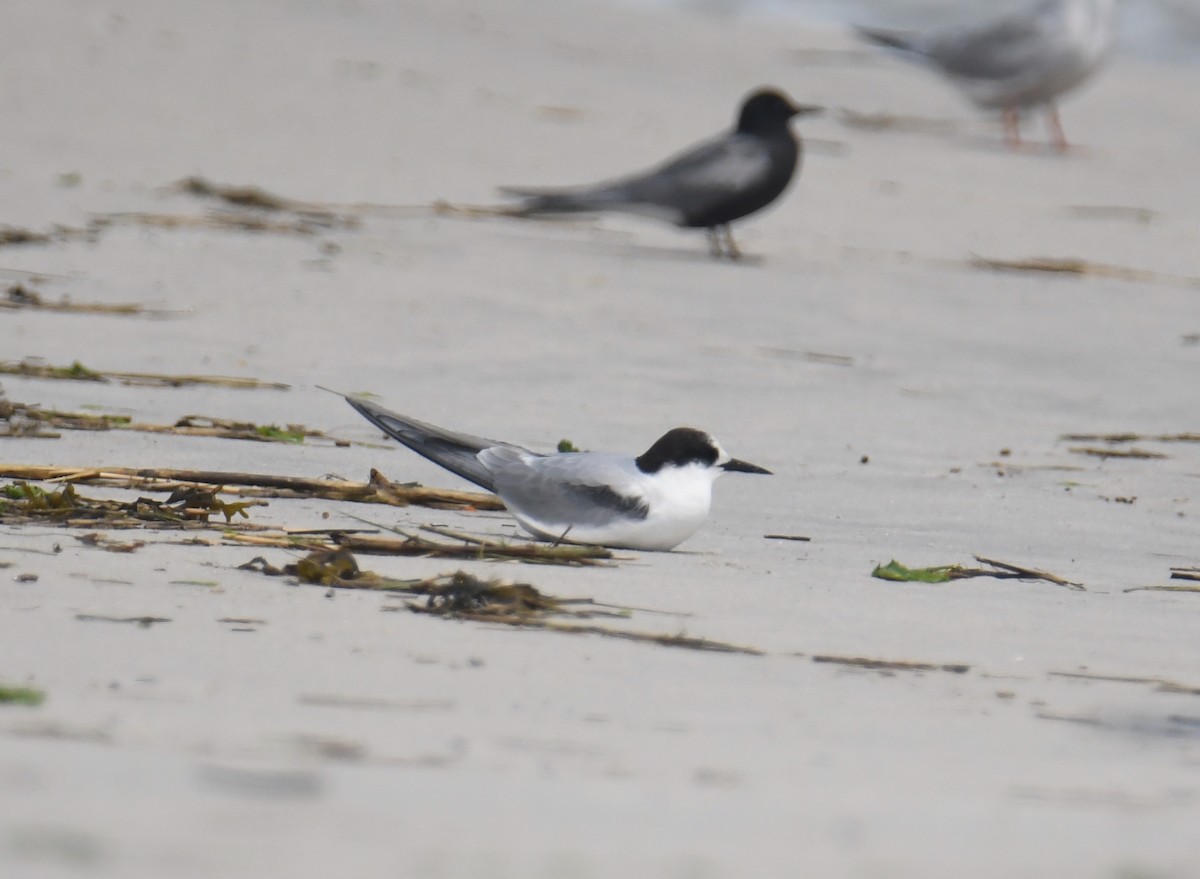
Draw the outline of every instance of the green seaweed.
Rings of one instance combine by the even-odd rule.
[[[950,581],[962,567],[958,565],[948,565],[923,568],[911,569],[892,559],[887,565],[878,565],[872,572],[873,577],[892,581],[911,582],[942,583]]]
[[[305,440],[305,434],[304,429],[293,425],[283,429],[275,424],[257,426],[254,431],[259,437],[270,440],[286,442],[296,444],[303,444]]]
[[[0,704],[19,704],[29,706],[38,706],[45,700],[45,692],[36,689],[18,686],[14,687],[0,685]]]

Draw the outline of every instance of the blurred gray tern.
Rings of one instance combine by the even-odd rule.
[[[856,29],[863,37],[932,66],[950,79],[972,101],[985,108],[1002,110],[1007,142],[1014,150],[1020,146],[1019,116],[1022,110],[1045,105],[1055,146],[1064,151],[1069,147],[1055,104],[1057,97],[1085,82],[1105,59],[1112,44],[1113,0],[1041,0],[1034,5],[989,22],[917,35],[867,27]]]
[[[528,216],[562,213],[611,211],[652,217],[683,228],[706,228],[713,257],[737,259],[740,255],[729,224],[768,206],[784,192],[793,177],[800,160],[801,144],[788,125],[793,117],[819,112],[819,107],[797,105],[775,89],[761,89],[742,101],[735,129],[687,149],[650,170],[597,184],[561,189],[502,187],[502,191],[525,201],[510,211],[513,215]]]
[[[731,457],[708,433],[687,427],[671,429],[638,457],[596,452],[572,452],[544,455],[507,443],[444,429],[385,409],[360,397],[343,395],[349,404],[378,428],[432,462],[498,495],[526,532],[546,540],[644,550],[670,550],[692,535],[708,519],[713,481],[724,471],[770,474],[766,469]]]

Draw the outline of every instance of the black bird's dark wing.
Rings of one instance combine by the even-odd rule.
[[[647,215],[682,225],[692,217],[706,214],[722,203],[762,184],[772,171],[772,155],[761,137],[735,133],[700,144],[645,172],[591,186],[554,190],[504,188],[504,192],[526,198],[520,212],[528,214],[566,212],[614,211]]]

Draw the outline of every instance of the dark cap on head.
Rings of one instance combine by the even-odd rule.
[[[656,473],[665,465],[681,467],[691,464],[699,464],[706,467],[719,466],[722,470],[770,474],[763,468],[733,458],[718,464],[722,453],[719,447],[708,433],[693,428],[679,427],[669,431],[661,437],[644,453],[635,459],[638,469],[645,473]]]
[[[780,91],[772,88],[763,88],[752,93],[743,101],[739,113],[737,128],[738,132],[767,132],[786,126],[788,121],[795,116],[819,112],[821,108],[807,105],[796,105]]]

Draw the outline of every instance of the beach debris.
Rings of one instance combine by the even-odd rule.
[[[0,464],[0,477],[32,481],[51,481],[152,491],[173,491],[189,488],[200,488],[248,497],[303,498],[403,506],[415,505],[441,509],[474,511],[506,509],[495,495],[483,492],[430,488],[414,483],[393,483],[376,469],[371,468],[369,481],[364,483],[331,478],[317,479],[284,475],[174,469],[104,467],[90,468]]]
[[[1082,592],[1084,587],[1047,572],[974,555],[975,560],[987,568],[971,568],[958,564],[953,564],[922,568],[909,568],[894,560],[885,565],[878,565],[872,572],[872,576],[881,579],[904,582],[944,583],[954,580],[981,577],[1001,579],[1042,580]]]
[[[627,619],[635,610],[596,603],[588,598],[565,598],[549,595],[526,583],[481,578],[462,570],[427,578],[406,580],[387,578],[360,568],[352,553],[342,548],[315,552],[297,562],[280,567],[271,566],[263,557],[257,557],[238,568],[275,576],[294,576],[301,582],[334,588],[382,590],[425,600],[408,602],[394,607],[383,607],[385,611],[405,611],[457,620],[491,623],[571,634],[587,634],[702,651],[762,655],[755,649],[679,634],[656,634],[610,628],[600,625],[563,622],[560,617],[589,619],[596,617]]]
[[[811,537],[796,535],[774,534],[766,534],[763,539],[787,541],[809,542],[813,539]]]
[[[65,296],[57,302],[47,300],[38,292],[23,284],[15,284],[8,287],[0,299],[0,309],[15,310],[30,310],[75,313],[121,315],[161,315],[169,312],[151,310],[138,303],[82,303],[72,302]]]
[[[1152,585],[1126,588],[1122,592],[1129,593],[1143,591],[1172,592],[1181,593],[1200,593],[1200,585]],[[1200,583],[1200,567],[1171,567],[1170,579]]]
[[[1157,211],[1149,208],[1115,205],[1070,205],[1065,209],[1070,215],[1084,219],[1110,220],[1119,220],[1135,222],[1141,224],[1148,224],[1161,214]]]
[[[92,532],[75,537],[82,545],[100,548],[112,553],[133,553],[145,546],[145,541],[137,541],[123,542],[110,539],[100,532]]]
[[[564,438],[559,441],[556,448],[558,453],[577,453],[581,451],[570,439]]]
[[[196,385],[206,385],[240,389],[258,389],[289,390],[290,386],[284,383],[263,381],[255,378],[205,375],[174,375],[112,371],[104,372],[93,370],[76,361],[67,366],[55,366],[46,364],[35,358],[28,358],[21,361],[0,361],[0,374],[5,374],[35,378],[103,382],[116,381],[128,386],[173,387]]]
[[[458,204],[443,200],[435,200],[425,210],[437,216],[458,216],[475,218],[486,217],[507,217],[520,215],[519,208],[512,206],[487,206]]]
[[[757,346],[753,349],[762,356],[786,360],[796,360],[826,365],[853,367],[855,363],[853,356],[838,354],[772,346]]]
[[[754,656],[764,656],[765,652],[755,648],[680,634],[658,634],[609,628],[605,626],[562,622],[557,620],[529,619],[518,617],[487,617],[478,621],[506,624],[521,628],[530,628],[565,634],[594,635],[655,645],[699,651]],[[453,618],[471,620],[477,618],[467,614],[456,614]],[[418,612],[424,612],[417,608],[412,609]]]
[[[910,661],[885,660],[861,657],[852,657],[828,655],[813,655],[812,661],[818,663],[836,664],[856,667],[874,671],[890,672],[895,671],[941,671],[957,674],[963,674],[970,670],[971,665],[954,663],[948,664],[940,664]]]
[[[77,621],[94,622],[106,622],[132,624],[142,628],[149,628],[153,625],[161,623],[170,622],[170,618],[158,617],[147,615],[123,617],[98,614],[79,613],[74,616]]]
[[[381,698],[349,696],[333,693],[301,693],[296,698],[297,704],[308,706],[356,710],[375,710],[409,712],[451,712],[457,703],[451,699],[426,699],[396,700]]]
[[[355,228],[358,224],[357,218],[336,216],[322,212],[296,214],[290,219],[279,219],[247,212],[215,211],[201,216],[143,212],[123,212],[98,215],[91,221],[99,228],[120,224],[135,225],[171,230],[180,229],[193,229],[304,236],[309,237],[339,229]]]
[[[1064,434],[1059,436],[1060,441],[1075,442],[1103,442],[1115,445],[1143,441],[1168,443],[1181,442],[1187,442],[1200,443],[1200,432],[1184,432],[1172,434],[1141,434],[1130,432],[1121,433],[1095,434]]]
[[[1130,593],[1144,591],[1184,593],[1200,593],[1200,586],[1172,585],[1151,585],[1147,586],[1128,587],[1122,590],[1125,593]]]
[[[1157,459],[1165,459],[1170,457],[1163,453],[1137,448],[1122,449],[1076,446],[1068,448],[1068,452],[1103,458],[1142,459],[1146,460]]]
[[[32,688],[19,686],[12,686],[0,684],[0,704],[14,704],[35,707],[41,704],[45,699],[44,691]]]
[[[56,491],[49,491],[21,480],[0,486],[0,522],[7,524],[23,524],[33,521],[48,521],[67,527],[95,527],[99,521],[107,528],[144,527],[148,524],[162,528],[206,527],[213,513],[224,515],[226,526],[236,516],[248,518],[247,508],[264,503],[260,501],[225,502],[219,499],[216,490],[197,487],[175,491],[166,501],[160,502],[141,497],[131,501],[105,500],[88,498],[77,493],[71,483]]]
[[[214,198],[234,206],[257,208],[272,211],[294,210],[302,204],[273,194],[254,186],[227,185],[214,183],[198,176],[190,176],[179,181],[173,186],[179,192],[204,198]]]
[[[887,112],[878,112],[874,113],[857,111],[847,108],[839,108],[835,117],[846,127],[858,130],[875,131],[897,131],[901,132],[946,135],[957,133],[961,127],[959,122],[952,120],[927,118],[894,114]]]
[[[611,551],[602,547],[574,545],[558,545],[532,541],[518,542],[500,541],[432,526],[421,526],[423,530],[451,538],[452,542],[437,541],[396,529],[397,537],[333,531],[326,537],[311,537],[293,534],[258,534],[226,533],[225,538],[228,542],[277,548],[321,550],[327,551],[337,548],[365,554],[479,560],[512,560],[526,563],[577,566],[602,565],[613,559]]]
[[[33,244],[43,244],[48,243],[52,240],[49,234],[37,232],[28,229],[10,226],[1,226],[0,231],[0,247]]]
[[[310,234],[334,228],[356,228],[359,220],[341,207],[291,199],[271,193],[257,186],[219,184],[198,176],[192,176],[179,181],[170,188],[180,193],[217,201],[240,210],[236,213],[217,213],[209,218],[226,220],[232,223],[251,221],[253,225],[245,227],[252,231],[291,231],[303,234]],[[295,219],[289,223],[246,215],[246,211],[256,211],[270,214],[285,213],[292,214]]]
[[[277,568],[260,555],[240,566],[239,570],[255,571],[270,576],[295,576],[299,582],[342,589],[360,589],[395,592],[428,598],[427,608],[445,611],[468,610],[480,611],[486,607],[502,609],[506,613],[531,612],[560,612],[581,615],[578,611],[565,609],[568,604],[590,606],[590,599],[560,599],[544,595],[529,584],[480,579],[462,571],[423,579],[399,579],[384,577],[373,572],[361,569],[353,553],[346,546],[314,551],[295,562]],[[603,615],[621,615],[597,607],[594,612]]]
[[[297,424],[278,425],[272,424],[264,425],[200,415],[185,415],[172,424],[136,423],[127,415],[68,412],[42,409],[36,405],[0,400],[0,437],[59,438],[58,430],[83,430],[92,431],[125,430],[135,432],[267,442],[302,444],[311,439],[329,440],[337,447],[349,447],[353,442],[329,436],[321,431]]]
[[[29,583],[38,582],[39,578],[39,574],[28,572],[26,573],[21,573],[14,578],[14,581],[20,583]]]
[[[1002,259],[973,255],[967,260],[970,266],[984,270],[1035,273],[1046,273],[1098,277],[1131,281],[1159,283],[1175,286],[1200,287],[1200,277],[1184,276],[1093,262],[1079,258],[1035,257],[1020,259]]]

